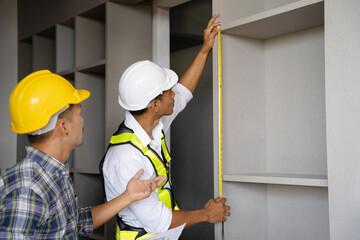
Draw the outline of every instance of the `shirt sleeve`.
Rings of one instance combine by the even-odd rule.
[[[36,232],[39,226],[43,224],[49,213],[44,202],[42,198],[32,190],[24,188],[19,188],[21,189],[16,189],[3,198],[0,207],[0,220],[1,226],[0,235],[0,239],[15,239],[36,238],[42,235],[46,235],[49,233],[43,232]]]
[[[93,221],[91,211],[91,207],[87,207],[85,208],[81,208],[79,209],[78,222],[78,231],[80,235],[88,236],[92,236],[91,235],[93,231]]]
[[[187,104],[193,97],[191,91],[186,88],[186,87],[179,83],[176,83],[172,89],[173,92],[174,90],[175,95],[174,100],[175,98],[175,105],[174,103],[173,113],[169,116],[165,116],[161,118],[162,123],[164,132],[167,132],[170,126],[173,121],[181,111],[183,111]]]

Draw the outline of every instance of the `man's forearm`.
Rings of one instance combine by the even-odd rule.
[[[226,221],[226,216],[230,216],[230,207],[225,204],[227,200],[226,198],[218,197],[218,198],[209,200],[203,209],[192,211],[186,211],[176,210],[172,211],[172,220],[170,228],[173,228],[181,225],[186,222],[186,227],[189,227],[201,222],[218,223],[216,222]]]
[[[99,227],[109,220],[118,213],[124,208],[132,202],[131,199],[127,193],[127,191],[125,191],[125,192],[116,198],[115,198],[110,201],[103,204],[92,207],[91,210],[92,215],[93,219],[93,229],[95,229]]]
[[[210,50],[206,51],[202,49],[197,55],[194,60],[190,66],[178,82],[182,84],[183,85],[193,93],[198,83],[204,69],[207,58],[209,54]]]
[[[209,220],[206,213],[206,209],[200,209],[202,210],[188,211],[176,210],[172,211],[172,221],[170,226],[169,229],[177,227],[185,223],[186,223],[186,227],[189,227],[201,222],[205,222]]]

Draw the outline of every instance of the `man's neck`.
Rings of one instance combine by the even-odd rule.
[[[38,143],[30,144],[30,146],[35,148],[58,160],[59,161],[64,164],[68,160],[71,151],[68,150],[63,148],[60,143],[54,143],[50,141],[45,141],[41,143]]]
[[[133,116],[142,128],[143,128],[150,138],[151,139],[153,140],[152,131],[158,124],[159,122],[159,118],[157,118],[150,114],[145,113],[141,115],[133,115]]]

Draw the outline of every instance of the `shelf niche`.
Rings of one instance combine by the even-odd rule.
[[[56,25],[56,72],[60,73],[74,69],[75,65],[75,35],[74,22],[74,18],[71,19],[61,24]]]
[[[105,118],[104,120],[105,112],[104,113],[105,105],[105,73],[93,73],[75,72],[75,80],[76,88],[89,90],[91,94],[89,98],[82,102],[82,115],[84,119],[84,129],[85,129],[83,137],[84,140],[83,145],[75,149],[75,160],[74,168],[98,169],[98,165],[105,151],[104,143],[105,135],[104,133],[105,129]]]
[[[76,48],[76,67],[82,67],[105,59],[105,6],[104,4],[75,17],[75,30]]]
[[[224,193],[232,193],[231,197],[226,196],[231,207],[231,215],[236,217],[229,217],[225,225],[225,236],[229,239],[285,239],[301,240],[306,239],[330,239],[328,221],[323,220],[329,218],[328,207],[328,194],[326,188],[308,187],[298,187],[278,185],[269,185],[245,183],[240,184],[236,183],[226,183],[224,186]]]
[[[45,30],[33,36],[32,42],[33,48],[33,55],[32,53],[33,59],[33,65],[32,69],[33,71],[42,70],[46,69],[52,71],[50,72],[55,72],[55,27],[51,27],[51,28]]]
[[[325,91],[324,56],[324,40],[323,27],[315,28],[267,40],[256,40],[223,34],[223,126],[232,126],[223,128],[223,142],[224,174],[255,173],[275,173],[327,175],[326,158]]]

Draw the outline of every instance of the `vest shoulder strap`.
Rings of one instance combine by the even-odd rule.
[[[162,161],[161,159],[154,150],[147,146],[144,146],[133,131],[133,130],[126,127],[123,122],[120,126],[118,130],[111,138],[109,147],[111,146],[130,143],[136,148],[142,152],[142,154],[148,157],[152,163],[158,175],[162,175],[168,177],[169,166],[168,163],[171,159],[170,155],[167,148],[165,141],[164,134],[162,134],[162,153],[167,162]]]

